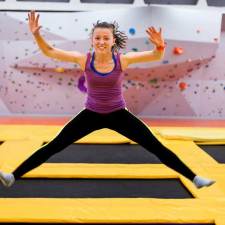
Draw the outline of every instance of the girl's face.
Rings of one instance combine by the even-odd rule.
[[[115,38],[113,36],[112,29],[108,28],[95,28],[93,33],[92,36],[92,44],[95,51],[96,52],[100,53],[104,53],[111,52],[111,49],[112,47],[115,43]]]

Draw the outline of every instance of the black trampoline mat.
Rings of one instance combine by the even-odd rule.
[[[197,145],[206,152],[212,157],[219,163],[225,163],[225,145]]]
[[[155,155],[148,151],[143,147],[137,144],[79,144],[73,143],[65,148],[60,152],[54,155],[45,162],[50,163],[109,163],[114,164],[112,163],[135,164],[160,164],[161,162]]]
[[[195,198],[178,179],[43,179],[39,178],[37,179],[23,179],[17,180],[13,186],[9,188],[6,188],[1,185],[0,188],[0,198],[139,198],[137,197],[146,198],[173,198],[178,199]]]

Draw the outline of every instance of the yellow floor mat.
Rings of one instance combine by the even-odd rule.
[[[207,142],[212,141],[214,142],[225,143],[225,128],[211,128],[203,127],[205,128],[197,127],[192,128],[190,127],[173,127],[171,130],[171,127],[160,127],[160,130],[159,128],[154,131],[156,134],[162,136],[162,137],[167,139],[186,140],[191,140],[201,142]]]
[[[83,163],[73,164],[53,164],[45,163],[23,176],[26,177],[77,178],[135,178],[139,179],[144,178],[179,178],[184,185],[192,194],[196,198],[192,199],[123,198],[85,199],[78,198],[74,199],[24,199],[0,198],[0,223],[7,222],[77,223],[179,223],[214,223],[218,225],[225,225],[225,164],[220,164],[197,146],[195,142],[211,144],[225,144],[225,129],[220,128],[160,127],[151,127],[151,130],[161,143],[168,147],[172,151],[199,175],[211,178],[216,180],[216,184],[208,188],[196,189],[191,182],[181,175],[162,164],[87,164]],[[0,141],[4,142],[0,146],[0,169],[5,171],[10,172],[40,147],[44,142],[48,142],[55,137],[63,126],[20,125],[0,125]],[[92,133],[78,141],[78,143],[130,143],[135,144],[134,142],[113,131],[106,129],[102,129]]]

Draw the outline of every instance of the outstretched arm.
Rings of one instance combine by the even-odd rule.
[[[154,49],[150,51],[134,52],[129,52],[124,55],[120,55],[123,57],[124,63],[126,66],[126,67],[131,64],[138,63],[156,61],[160,60],[163,58],[165,50],[165,45],[164,41],[162,37],[162,31],[161,27],[159,32],[156,31],[154,27],[151,27],[146,30],[149,36],[149,40],[155,45],[155,48]]]
[[[41,27],[41,26],[38,25],[39,13],[36,18],[35,13],[35,12],[33,9],[28,15],[30,31],[31,31],[37,43],[43,54],[44,54],[49,57],[57,59],[62,61],[66,61],[81,64],[79,65],[83,64],[83,61],[85,57],[85,55],[79,52],[75,51],[67,51],[52,47],[46,42],[40,34],[39,31]]]

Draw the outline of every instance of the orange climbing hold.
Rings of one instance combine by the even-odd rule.
[[[180,90],[183,91],[187,88],[187,84],[184,82],[180,82],[179,85]]]
[[[183,49],[179,47],[175,47],[173,51],[174,54],[179,55],[183,53]]]

